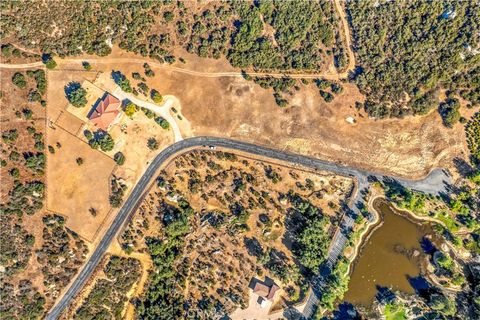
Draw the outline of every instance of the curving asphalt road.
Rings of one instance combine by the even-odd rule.
[[[93,253],[78,275],[62,297],[47,315],[46,319],[57,319],[72,300],[80,291],[102,258],[107,249],[119,230],[141,200],[146,188],[160,166],[173,156],[181,153],[191,148],[206,146],[212,146],[234,150],[288,162],[320,170],[330,171],[342,175],[354,177],[358,182],[357,190],[361,190],[368,186],[367,176],[385,177],[382,174],[348,167],[315,158],[277,150],[253,144],[223,138],[211,137],[194,137],[177,142],[171,145],[158,154],[147,169],[132,191]],[[438,194],[445,191],[446,184],[450,182],[449,176],[442,169],[434,169],[425,179],[419,180],[395,179],[407,187],[426,192]],[[354,196],[354,200],[360,197],[360,191]]]

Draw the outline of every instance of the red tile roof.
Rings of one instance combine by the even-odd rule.
[[[107,130],[110,125],[115,119],[119,113],[119,109],[121,105],[121,101],[116,98],[110,94],[107,94],[103,99],[99,101],[96,107],[89,116],[89,118],[94,124],[94,125],[103,130]]]
[[[253,288],[253,292],[259,296],[263,297],[269,300],[271,300],[274,298],[275,294],[280,288],[275,284],[274,284],[270,287],[262,283],[258,282],[257,282]]]

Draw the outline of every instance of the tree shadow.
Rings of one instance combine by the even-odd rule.
[[[337,320],[341,320],[345,319],[346,320],[361,319],[361,318],[354,305],[348,302],[344,302],[340,304],[339,305],[337,309],[333,311],[333,315],[331,319]]]
[[[253,256],[258,258],[264,255],[264,251],[259,241],[254,237],[250,238],[246,237],[244,237],[244,246],[246,247],[248,255]]]
[[[391,302],[395,300],[396,299],[396,295],[394,291],[391,289],[387,287],[382,287],[384,286],[376,285],[377,293],[375,296],[376,300],[382,304],[386,304]]]
[[[67,99],[68,99],[70,94],[75,91],[79,89],[81,86],[82,85],[78,82],[70,82],[64,87],[64,91]]]
[[[475,172],[475,168],[473,167],[467,162],[465,160],[458,157],[455,157],[453,160],[453,165],[454,163],[455,167],[462,177],[465,178],[469,177],[471,174]]]

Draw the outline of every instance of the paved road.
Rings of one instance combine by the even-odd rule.
[[[140,201],[147,186],[160,166],[171,157],[190,148],[206,146],[212,146],[245,152],[256,155],[293,163],[319,170],[324,170],[334,172],[338,174],[355,177],[359,183],[359,191],[368,185],[367,179],[368,175],[383,176],[378,173],[352,168],[314,158],[277,150],[248,143],[221,138],[209,137],[194,137],[177,142],[163,150],[151,163],[127,199],[92,255],[66,292],[46,317],[46,319],[57,319],[72,300],[80,291],[102,258],[108,247],[124,223]],[[437,169],[424,179],[419,181],[407,180],[400,181],[420,191],[439,193],[445,190],[445,183],[449,183],[449,177],[441,170]],[[431,185],[432,181],[436,185]]]

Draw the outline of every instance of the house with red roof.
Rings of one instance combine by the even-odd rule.
[[[103,98],[98,100],[96,104],[88,116],[89,120],[97,127],[100,129],[107,131],[111,125],[116,119],[120,112],[121,102],[120,100],[108,93],[106,93]]]

